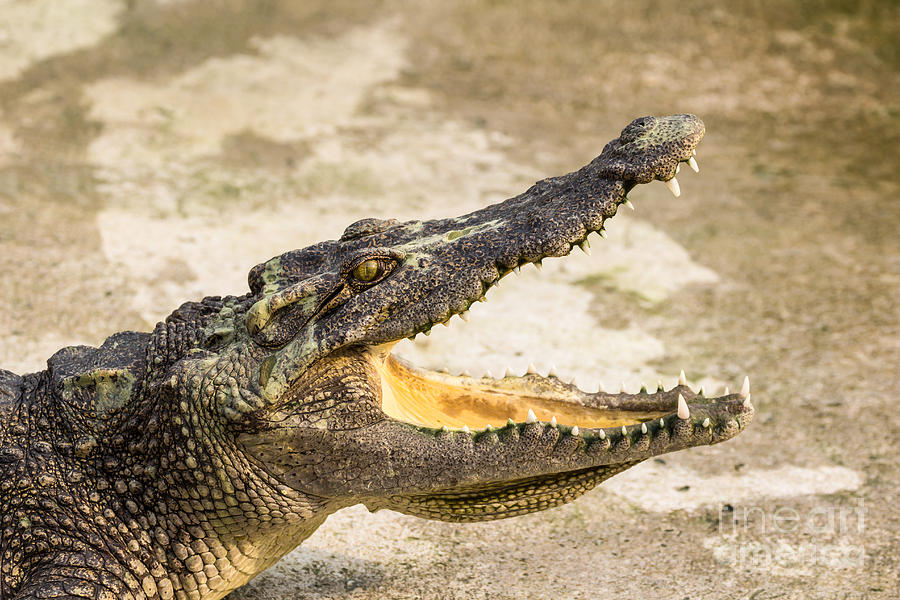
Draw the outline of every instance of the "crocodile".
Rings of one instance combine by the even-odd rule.
[[[743,430],[753,416],[748,379],[738,392],[710,398],[688,386],[683,373],[673,388],[631,393],[586,392],[553,373],[474,377],[421,368],[392,354],[393,345],[461,317],[507,274],[587,246],[589,233],[600,233],[635,185],[660,180],[678,197],[677,171],[683,162],[698,171],[694,150],[706,131],[703,122],[692,114],[635,119],[586,166],[566,175],[542,180],[520,195],[456,218],[405,222],[367,218],[350,225],[339,238],[276,256],[249,271],[249,292],[241,296],[209,297],[180,306],[151,332],[117,332],[97,347],[65,347],[49,358],[45,371],[23,375],[0,370],[0,600],[50,599],[219,599],[251,579],[301,543],[334,511],[355,504],[443,521],[476,522],[525,514],[568,503],[610,477],[652,456],[729,439]]]

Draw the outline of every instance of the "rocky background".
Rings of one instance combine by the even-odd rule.
[[[575,503],[543,513],[478,526],[445,524],[355,507],[336,514],[300,548],[231,597],[239,600],[437,598],[747,598],[883,599],[896,597],[898,577],[898,479],[900,299],[900,5],[890,1],[797,0],[566,2],[438,1],[0,0],[0,366],[19,372],[39,370],[54,351],[65,344],[98,344],[115,330],[147,330],[184,300],[245,291],[248,268],[286,250],[340,235],[345,225],[366,216],[409,218],[453,216],[519,193],[539,178],[578,169],[637,115],[694,112],[706,121],[709,134],[698,150],[701,175],[682,170],[678,200],[659,183],[634,190],[635,214],[618,214],[592,255],[547,262],[543,274],[529,268],[474,309],[471,320],[397,349],[423,365],[473,371],[556,367],[584,388],[674,384],[678,372],[716,392],[750,374],[758,417],[745,434],[726,444],[663,457],[621,474]]]

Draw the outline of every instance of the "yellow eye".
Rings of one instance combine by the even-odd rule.
[[[384,273],[384,266],[380,260],[370,259],[363,262],[353,269],[352,276],[357,280],[361,282],[371,282],[375,280]]]

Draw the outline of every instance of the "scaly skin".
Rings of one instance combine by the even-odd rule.
[[[634,184],[672,180],[678,163],[688,161],[705,131],[702,122],[691,114],[634,121],[587,166],[569,175],[541,181],[519,196],[454,219],[401,223],[368,219],[352,224],[340,238],[278,256],[250,270],[248,294],[184,304],[150,333],[123,332],[110,337],[100,348],[67,347],[49,359],[47,371],[20,376],[0,370],[0,600],[35,598],[220,598],[269,566],[311,534],[334,510],[358,503],[441,520],[474,521],[519,515],[568,502],[607,478],[651,456],[728,439],[743,429],[753,414],[748,391],[708,400],[681,383],[671,390],[636,394],[585,393],[551,375],[476,379],[425,371],[390,356],[390,346],[464,312],[504,275],[524,264],[565,255],[615,213]]]

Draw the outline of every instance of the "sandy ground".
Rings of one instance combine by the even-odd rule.
[[[580,168],[635,116],[691,111],[705,118],[709,133],[699,149],[700,176],[683,171],[677,201],[659,183],[633,191],[636,213],[617,215],[593,255],[548,262],[543,273],[528,269],[473,311],[472,320],[398,349],[423,365],[473,371],[556,367],[584,387],[672,383],[682,367],[692,382],[717,391],[751,374],[758,417],[750,429],[728,444],[667,456],[627,471],[571,505],[543,513],[479,526],[444,524],[355,507],[336,514],[300,548],[232,596],[244,600],[303,598],[589,598],[593,597],[874,599],[896,597],[898,582],[898,412],[900,341],[900,180],[900,8],[893,2],[714,2],[276,2],[0,0],[0,366],[20,372],[39,370],[56,348],[75,343],[97,344],[118,329],[148,330],[181,302],[212,294],[243,293],[248,268],[282,251],[339,235],[345,225],[365,216],[417,218],[455,215],[516,194],[541,177]]]

